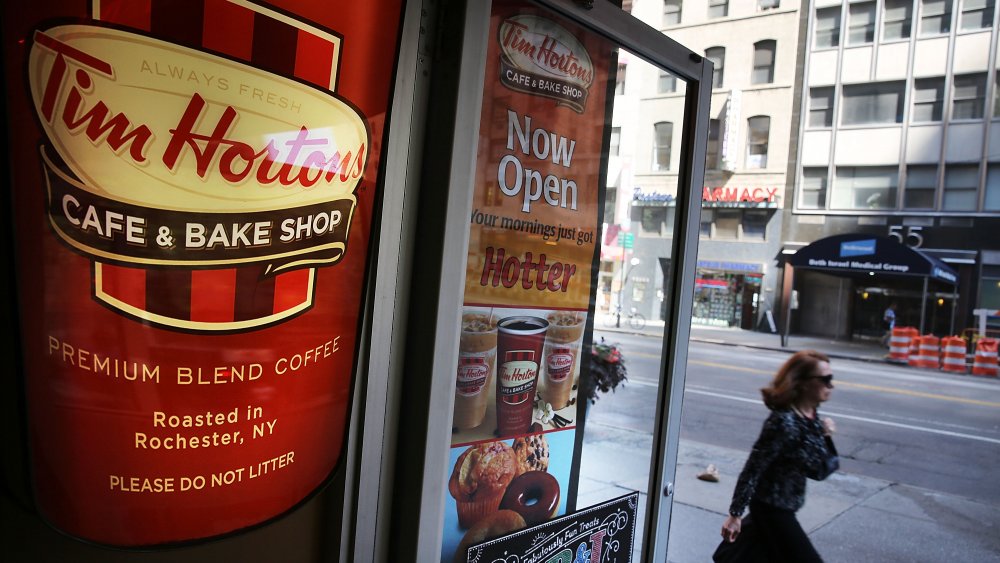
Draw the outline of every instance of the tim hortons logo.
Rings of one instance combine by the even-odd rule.
[[[580,113],[584,111],[590,87],[594,79],[594,67],[588,52],[575,36],[551,20],[531,15],[517,15],[506,19],[500,25],[497,38],[501,49],[500,82],[513,90],[544,97],[552,98]]]
[[[142,265],[216,267],[263,264],[267,273],[338,262],[346,251],[347,237],[356,203],[355,193],[368,157],[369,135],[364,117],[347,102],[325,91],[228,59],[129,32],[89,25],[63,25],[36,32],[29,56],[29,80],[35,108],[51,146],[41,148],[46,174],[50,222],[58,236],[81,252],[97,259]]]

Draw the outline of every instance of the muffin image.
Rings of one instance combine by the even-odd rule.
[[[549,460],[549,446],[544,434],[536,434],[515,439],[512,448],[515,454],[517,460],[518,468],[517,474],[520,475],[529,471],[547,471]]]
[[[474,445],[462,453],[457,460],[447,486],[456,503],[460,528],[467,529],[483,518],[497,511],[500,502],[507,487],[518,472],[518,463],[513,449],[503,441],[491,441]]]

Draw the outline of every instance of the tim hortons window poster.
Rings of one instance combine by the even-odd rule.
[[[456,384],[452,441],[447,475],[442,562],[465,561],[469,547],[497,536],[535,527],[566,513],[576,438],[579,382],[585,329],[591,302],[593,265],[599,234],[600,176],[606,109],[607,77],[612,48],[608,42],[570,22],[525,2],[494,2],[491,16],[473,200],[459,355],[455,364]]]
[[[220,536],[267,521],[291,510],[318,491],[339,464],[346,435],[373,212],[381,188],[378,173],[402,12],[401,0],[349,3],[333,9],[322,1],[288,0],[258,3],[247,0],[64,0],[5,3],[3,17],[14,216],[30,464],[35,500],[42,517],[67,534],[101,544],[127,547],[154,546]]]

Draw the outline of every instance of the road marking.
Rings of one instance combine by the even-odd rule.
[[[954,432],[919,426],[899,423],[838,413],[830,411],[824,411],[824,413],[833,417],[864,422],[947,436],[963,438],[997,444],[1000,444],[1000,439],[996,439],[983,436]],[[760,405],[761,399],[749,399],[741,397],[735,397],[719,393],[688,388],[684,392],[749,403]]]
[[[835,384],[843,387],[863,389],[901,395],[924,398],[982,406],[1000,408],[1000,402],[988,401],[915,391],[837,380]],[[711,367],[722,368],[733,371],[741,371],[767,375],[771,375],[772,371],[736,366],[731,366],[719,363],[696,360],[690,360],[688,364],[696,364]]]

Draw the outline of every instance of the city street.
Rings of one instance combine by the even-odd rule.
[[[834,358],[832,362],[836,387],[831,401],[820,410],[837,421],[836,441],[842,458],[841,472],[822,483],[812,483],[800,519],[827,561],[1000,561],[1000,489],[994,476],[1000,464],[1000,381],[877,363]],[[691,342],[682,415],[682,430],[670,544],[671,562],[709,561],[738,474],[767,414],[758,394],[788,353],[700,342]],[[660,344],[659,337],[596,330],[595,337],[619,343],[628,361],[629,378],[624,388],[601,398],[587,417],[587,442],[600,449],[602,443],[632,444],[638,451],[651,430]],[[720,483],[706,483],[693,477],[709,463],[714,463],[722,473]]]

